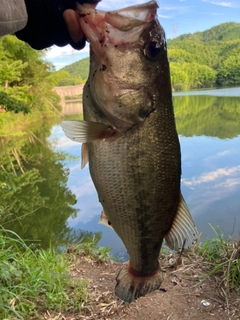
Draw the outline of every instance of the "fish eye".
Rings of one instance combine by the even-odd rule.
[[[152,41],[145,49],[144,52],[147,57],[151,59],[157,59],[159,56],[162,50],[162,47],[160,43],[156,41]]]

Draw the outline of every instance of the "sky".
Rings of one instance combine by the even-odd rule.
[[[159,7],[158,12],[158,18],[166,33],[167,39],[171,39],[177,36],[187,33],[192,33],[204,31],[222,23],[229,22],[235,22],[240,23],[240,0],[224,0],[226,1],[218,0],[158,0]],[[53,63],[56,69],[57,70],[67,65],[69,65],[82,59],[89,56],[89,47],[87,43],[84,49],[80,50],[80,51],[72,49],[69,45],[61,48],[56,46],[51,47],[47,53],[46,60]],[[97,7],[99,9],[106,10],[106,11],[118,9],[141,3],[147,2],[147,0],[102,0]]]

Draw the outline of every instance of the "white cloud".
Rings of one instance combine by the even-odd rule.
[[[210,165],[216,161],[220,161],[217,159],[230,156],[234,156],[239,157],[240,153],[240,149],[236,149],[236,148],[234,149],[225,150],[221,152],[219,152],[217,153],[208,157],[207,157],[204,159],[205,163],[210,163]]]
[[[163,15],[159,14],[158,17],[164,19],[170,19],[173,17],[171,16]]]
[[[70,45],[66,45],[68,46],[62,47],[52,46],[47,52],[46,57],[49,58],[55,58],[59,56],[71,54],[72,52],[72,47]]]
[[[78,198],[88,195],[92,195],[92,194],[96,193],[96,190],[92,181],[89,175],[88,177],[84,179],[84,177],[82,181],[81,180],[81,185],[71,186],[71,190],[76,196]]]
[[[67,136],[64,136],[60,137],[56,137],[50,140],[49,138],[50,144],[54,147],[56,147],[61,149],[65,149],[74,146],[75,148],[78,144],[79,148],[79,154],[80,152],[80,143],[78,142],[73,141],[66,137]]]
[[[80,160],[76,165],[72,166],[69,167],[71,173],[72,172],[76,170],[79,171],[81,169],[81,165]]]
[[[197,191],[193,191],[190,196],[186,199],[189,206],[194,213],[194,217],[201,215],[205,212],[209,212],[208,207],[212,205],[217,201],[222,201],[224,206],[224,199],[226,199],[230,196],[232,192],[234,192],[239,189],[240,182],[240,178],[232,178],[230,177],[223,181],[212,185],[205,185]]]
[[[232,150],[224,150],[226,151],[219,152],[218,151],[217,156],[222,157],[228,155],[232,153]]]
[[[235,1],[228,2],[220,1],[205,0],[201,0],[204,2],[211,3],[211,4],[225,7],[234,8],[239,8],[240,6],[240,4]]]
[[[205,173],[198,177],[192,177],[191,179],[187,179],[183,178],[182,180],[182,184],[186,186],[191,187],[199,185],[204,183],[208,183],[216,180],[222,178],[235,175],[239,172],[240,172],[240,165],[230,168],[220,168],[214,171],[209,172]],[[223,183],[228,184],[228,186],[230,186],[240,184],[240,179],[236,180],[234,180],[234,182],[231,180],[227,180]]]
[[[165,13],[170,13],[170,12],[175,16],[179,15],[177,14],[182,14],[187,12],[189,9],[189,7],[187,6],[167,6],[163,5],[162,7],[160,4],[160,7],[158,11],[158,16],[161,17],[160,13],[161,14],[163,13],[167,12]],[[170,18],[172,18],[173,17],[167,16],[165,17]]]
[[[105,1],[101,1],[98,5],[97,8],[104,10],[112,10],[124,8],[126,7],[135,5],[144,3],[147,1],[145,0],[113,0],[115,1],[109,0],[103,0]]]
[[[48,50],[47,51],[45,58],[49,59],[53,59],[54,58],[68,56],[79,53],[79,50],[75,50],[69,45],[62,47],[53,46]],[[89,51],[89,45],[87,42],[86,45],[82,50],[81,48],[81,53],[88,53]]]

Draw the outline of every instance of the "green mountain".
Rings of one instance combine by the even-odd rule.
[[[168,39],[168,53],[170,64],[172,85],[174,90],[187,90],[191,89],[215,86],[236,85],[240,85],[240,23],[229,22],[214,27],[203,32],[199,32],[192,34],[185,34],[173,39]],[[79,78],[85,82],[88,76],[89,64],[89,57],[62,69],[70,74],[68,79],[74,79]]]
[[[240,39],[240,23],[228,22],[211,28],[211,29],[201,32],[197,32],[193,34],[185,34],[180,36],[175,39],[172,40],[173,42],[185,40],[192,40],[201,42],[220,41],[229,41],[233,40]]]
[[[79,61],[67,66],[62,69],[63,70],[67,72],[73,76],[76,77],[80,76],[82,79],[82,80],[86,81],[88,76],[89,70],[89,58],[86,58]]]
[[[70,65],[63,67],[65,68],[60,69],[60,71],[64,71],[68,73],[70,75],[68,75],[59,82],[58,85],[62,86],[67,85],[73,85],[85,83],[88,77],[89,69],[89,58],[84,58],[86,59],[83,59]]]
[[[179,90],[206,87],[220,85],[235,85],[240,84],[240,24],[238,23],[228,22],[212,28],[203,32],[199,32],[192,34],[186,34],[178,37],[178,38],[168,41],[168,51],[171,70],[172,84],[174,89]]]

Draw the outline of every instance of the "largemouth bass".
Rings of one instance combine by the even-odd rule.
[[[71,140],[82,142],[82,167],[89,161],[90,173],[104,211],[102,216],[121,238],[128,252],[130,258],[117,275],[115,293],[118,298],[129,303],[139,297],[159,288],[163,280],[163,276],[159,263],[159,254],[164,238],[171,249],[178,250],[184,247],[192,246],[197,235],[197,231],[180,191],[181,165],[180,147],[175,125],[166,41],[164,31],[157,19],[157,2],[151,1],[144,4],[108,12],[79,7],[80,24],[90,44],[90,68],[89,77],[84,87],[83,98],[84,121],[63,121],[62,128]]]

